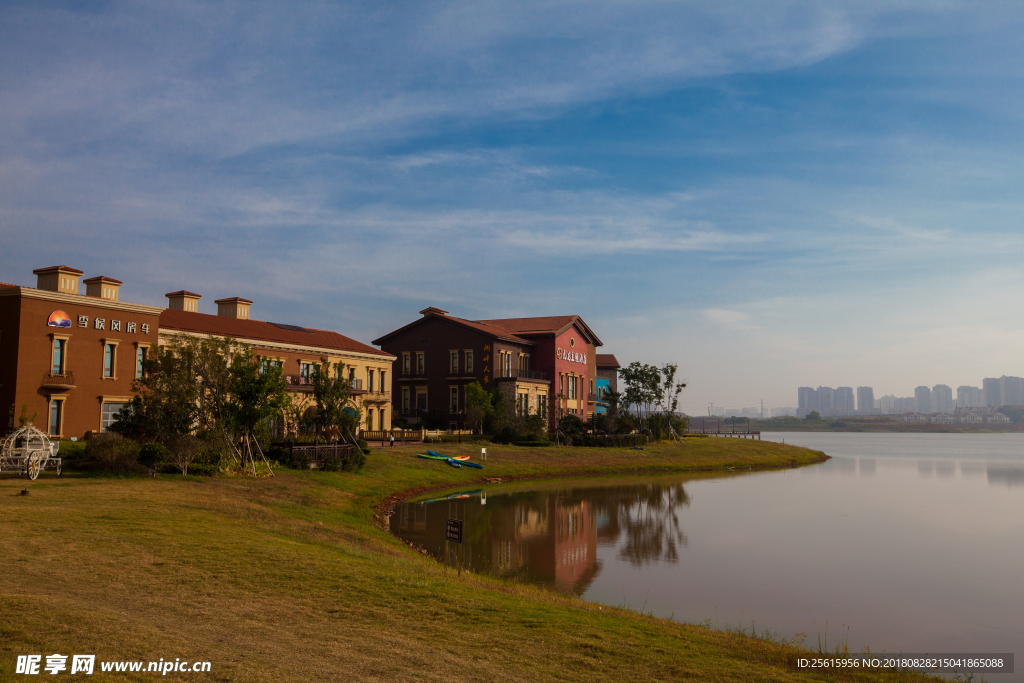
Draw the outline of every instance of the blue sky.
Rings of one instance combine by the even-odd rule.
[[[214,312],[213,298],[238,295],[255,300],[255,318],[330,328],[365,341],[410,321],[428,304],[471,318],[580,313],[621,361],[678,362],[689,381],[682,408],[697,414],[715,406],[795,406],[798,385],[873,386],[876,394],[911,395],[918,384],[979,385],[983,376],[1024,375],[1022,188],[1023,12],[1017,3],[899,2],[793,2],[563,2],[257,3],[7,2],[0,11],[0,280],[33,285],[32,268],[61,263],[122,279],[124,299],[162,305],[164,292],[187,287],[204,295],[202,310]]]

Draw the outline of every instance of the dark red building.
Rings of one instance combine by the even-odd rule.
[[[579,315],[470,321],[455,317],[438,308],[432,307],[420,311],[422,318],[371,342],[395,357],[393,395],[393,414],[414,422],[431,413],[455,429],[467,428],[465,410],[465,386],[477,381],[488,391],[498,388],[524,412],[543,415],[551,422],[558,413],[559,403],[562,411],[587,419],[594,414],[596,403],[596,348],[603,344]]]

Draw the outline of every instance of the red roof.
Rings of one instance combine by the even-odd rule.
[[[61,265],[57,266],[53,266],[34,270],[32,274],[40,274],[50,272],[65,272],[79,275],[83,275],[84,271],[79,270],[65,265]]]
[[[521,336],[552,336],[560,334],[575,323],[585,337],[596,346],[603,345],[601,341],[578,315],[570,315],[568,316],[557,316],[485,320],[479,321],[484,324],[496,326],[510,333]]]
[[[0,282],[0,288],[5,288],[3,289],[16,287],[19,286],[14,284],[8,283]]]
[[[236,302],[248,304],[253,304],[253,301],[244,298],[238,297],[230,297],[216,300],[215,299],[215,303],[231,303]]]
[[[417,325],[430,318],[447,321],[455,325],[465,327],[502,340],[533,346],[535,342],[529,340],[510,333],[498,326],[489,324],[483,321],[471,321],[449,315],[440,309],[433,307],[422,310],[423,317],[412,322],[379,338],[372,341],[373,344],[380,345],[391,337]]]
[[[97,276],[83,280],[84,283],[101,282],[114,283],[112,284],[123,285],[123,282],[119,280],[105,276]]]
[[[603,367],[620,368],[621,366],[614,354],[596,354],[596,367]]]
[[[198,298],[202,298],[201,295],[196,293],[185,290],[179,290],[174,292],[168,293],[164,295],[165,297],[182,296],[186,296]]]
[[[243,339],[257,340],[371,354],[380,356],[391,357],[387,353],[332,331],[313,329],[306,331],[286,329],[268,322],[166,309],[160,313],[159,324],[161,329],[175,330]]]

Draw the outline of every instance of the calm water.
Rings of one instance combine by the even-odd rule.
[[[854,652],[868,645],[876,652],[1016,652],[1018,673],[1024,671],[1024,435],[776,433],[764,437],[812,447],[833,456],[829,462],[801,469],[722,476],[670,476],[493,486],[455,498],[407,503],[397,509],[390,522],[394,533],[422,545],[440,560],[455,547],[444,542],[445,520],[452,517],[465,520],[465,539],[457,558],[475,571],[537,583],[599,603],[627,606],[682,621],[768,629],[787,637],[804,632],[811,647],[827,629],[829,643],[843,637]],[[1024,680],[1024,672],[1014,676],[985,675],[989,681]]]

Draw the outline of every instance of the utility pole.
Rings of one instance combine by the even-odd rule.
[[[764,420],[763,403],[763,399],[762,397],[761,402],[760,419]]]

